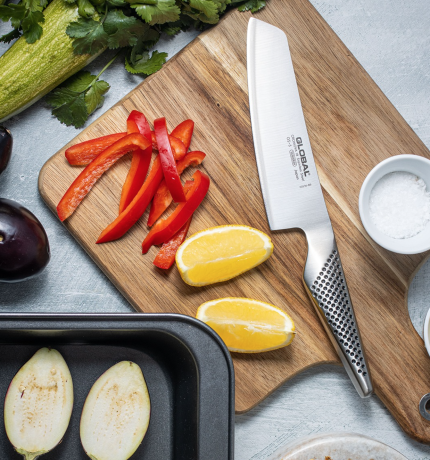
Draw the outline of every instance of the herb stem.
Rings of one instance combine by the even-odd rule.
[[[110,65],[115,61],[121,52],[123,50],[121,50],[116,53],[116,54],[103,68],[97,75],[90,84],[87,88],[87,89],[93,85]],[[86,91],[85,89],[84,91]]]
[[[101,22],[103,24],[105,21],[107,17],[108,11],[108,4],[106,4],[104,17],[103,18]]]
[[[158,1],[156,0],[138,0],[134,3],[137,3],[147,5],[157,5],[158,3]]]

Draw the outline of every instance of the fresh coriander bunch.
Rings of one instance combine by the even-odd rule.
[[[120,54],[124,56],[126,70],[133,74],[150,75],[159,70],[166,61],[167,54],[153,49],[162,34],[173,36],[190,28],[202,30],[218,22],[222,14],[230,7],[236,6],[242,11],[250,10],[254,13],[266,5],[264,0],[101,0],[54,0],[77,8],[77,18],[65,26],[65,32],[72,41],[73,54],[94,57],[107,49],[118,50],[117,54],[96,76],[86,71],[79,71],[50,93],[47,100],[53,109],[52,113],[64,124],[78,128],[82,127],[90,115],[103,104],[104,96],[111,86],[106,82],[99,79],[102,74]],[[33,44],[43,36],[44,10],[50,0],[21,0],[16,4],[11,2],[1,5],[6,0],[0,0],[0,20],[11,22],[13,30],[7,34],[0,37],[0,41],[9,42],[23,35],[28,44]],[[70,67],[68,75],[77,71]]]
[[[10,2],[3,6],[4,0],[0,0],[0,20],[6,22],[10,21],[13,28],[12,31],[0,37],[0,42],[9,43],[23,35],[28,43],[31,44],[38,40],[41,36],[43,31],[42,25],[44,21],[43,9],[48,5],[48,0],[22,0],[17,4]]]

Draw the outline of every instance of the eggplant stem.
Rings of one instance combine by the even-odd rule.
[[[37,453],[28,453],[24,455],[25,459],[26,460],[36,460],[38,458],[39,454]]]
[[[31,452],[26,451],[22,449],[16,449],[18,453],[20,453],[25,459],[26,460],[35,460],[45,453],[47,453],[47,451],[43,451]]]

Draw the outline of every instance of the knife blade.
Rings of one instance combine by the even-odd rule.
[[[306,126],[287,38],[282,30],[263,21],[251,18],[248,25],[247,44],[247,65],[250,111],[256,161],[270,230],[302,229],[307,237],[308,253],[303,275],[304,285],[322,323],[346,370],[359,395],[364,398],[370,396],[373,391],[370,373],[334,235],[320,183]]]

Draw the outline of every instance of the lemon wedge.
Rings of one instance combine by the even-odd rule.
[[[296,332],[293,319],[282,310],[268,303],[252,299],[228,297],[203,303],[198,309],[196,318],[204,322],[217,332],[231,352],[254,353],[268,351],[287,346],[293,341]]]
[[[184,282],[193,286],[202,286],[228,280],[240,274],[257,266],[269,258],[273,251],[273,245],[269,236],[259,230],[243,225],[225,225],[206,229],[191,236],[180,246],[176,254],[176,264]]]

